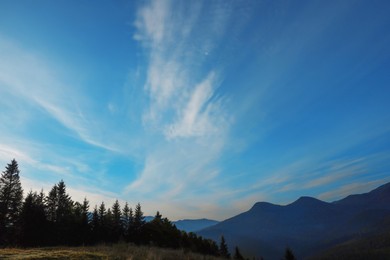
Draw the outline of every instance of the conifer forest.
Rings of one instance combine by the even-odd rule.
[[[73,201],[67,192],[65,182],[62,180],[55,184],[47,194],[43,191],[29,191],[24,198],[19,175],[20,173],[17,162],[14,158],[5,168],[0,179],[0,247],[18,246],[25,247],[94,245],[103,243],[112,244],[120,242],[125,242],[137,245],[149,245],[160,247],[176,249],[180,248],[203,254],[222,256],[227,255],[226,243],[222,242],[222,252],[216,242],[209,239],[205,239],[193,233],[188,233],[178,230],[172,222],[157,212],[152,221],[146,222],[140,203],[133,208],[126,203],[122,208],[117,199],[111,207],[103,202],[99,205],[91,206],[87,198],[81,202]]]

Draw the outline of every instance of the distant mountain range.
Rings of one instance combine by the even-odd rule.
[[[180,230],[188,232],[194,232],[199,231],[208,227],[215,225],[219,223],[219,221],[204,218],[200,219],[185,219],[171,222]],[[147,222],[153,221],[154,217],[152,216],[145,216],[144,219]]]
[[[182,230],[188,232],[194,232],[199,231],[206,228],[210,227],[219,223],[219,221],[207,219],[203,218],[204,219],[187,219],[175,221],[173,222],[179,230]]]
[[[329,203],[310,197],[302,197],[290,204],[285,206],[277,205],[265,202],[258,202],[248,211],[197,232],[199,235],[219,241],[223,234],[231,250],[237,245],[248,256],[262,256],[266,259],[280,259],[286,247],[291,247],[297,258],[300,259],[319,254],[346,241],[381,234],[386,230],[390,230],[390,182],[368,193],[356,195],[351,195],[341,200]]]

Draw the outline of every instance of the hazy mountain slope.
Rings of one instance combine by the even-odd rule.
[[[372,232],[375,228],[385,217],[390,215],[390,184],[386,184],[366,194],[354,195],[332,203],[328,203],[311,197],[302,197],[289,205],[281,206],[263,202],[257,203],[248,211],[226,220],[214,226],[201,230],[198,234],[218,241],[223,233],[231,249],[237,245],[245,252],[263,256],[267,259],[280,258],[286,246],[290,246],[299,258],[305,257],[353,238],[357,235]]]
[[[390,259],[390,216],[384,220],[378,223],[376,227],[372,231],[368,233],[339,244],[323,252],[321,252],[309,258],[312,259],[380,259]]]
[[[188,232],[193,232],[197,231],[210,227],[219,223],[219,221],[207,219],[203,218],[204,219],[187,219],[175,221],[173,222],[179,230],[182,230]]]

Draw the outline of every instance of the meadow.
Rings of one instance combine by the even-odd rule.
[[[203,255],[183,250],[164,249],[155,247],[139,246],[123,243],[124,244],[90,246],[86,247],[56,247],[34,248],[6,248],[0,249],[0,259],[112,259],[145,260],[143,259],[152,260],[172,260],[176,259],[193,260],[213,260],[222,259],[212,256]]]

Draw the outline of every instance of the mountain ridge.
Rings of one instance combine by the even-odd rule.
[[[264,256],[267,260],[277,258],[286,246],[292,247],[299,258],[303,258],[336,245],[341,242],[352,239],[358,235],[363,235],[372,232],[376,232],[378,224],[386,217],[390,215],[390,182],[366,193],[350,195],[342,199],[332,202],[327,202],[311,197],[303,196],[288,205],[279,205],[266,202],[257,202],[247,211],[227,219],[215,225],[199,231],[198,235],[218,241],[223,234],[231,250],[237,245],[248,255]]]
[[[174,221],[173,222],[178,229],[181,230],[188,232],[195,232],[211,226],[215,225],[219,223],[220,222],[215,220],[204,218],[200,218],[202,219],[185,219]]]

